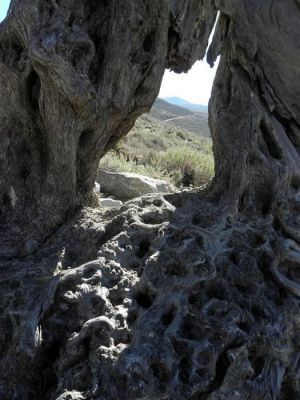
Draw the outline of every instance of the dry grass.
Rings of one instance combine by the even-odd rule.
[[[101,160],[100,167],[118,171],[133,172],[161,179],[166,179],[178,187],[189,186],[199,186],[205,184],[213,177],[214,171],[214,164],[212,152],[211,139],[200,137],[190,132],[166,125],[149,116],[144,116],[138,120],[134,128],[118,145],[115,151],[110,152]]]
[[[214,168],[212,154],[204,151],[200,152],[189,147],[175,147],[168,150],[157,157],[157,162],[161,170],[172,179],[174,183],[177,187],[186,186],[200,186],[208,182],[212,177],[214,173]]]

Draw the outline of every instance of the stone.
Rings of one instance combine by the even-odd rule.
[[[101,198],[100,201],[100,206],[104,208],[114,208],[122,206],[122,201],[113,199],[111,198]]]
[[[115,172],[102,169],[99,169],[98,174],[98,182],[100,183],[101,187],[104,192],[114,196],[118,199],[124,200],[124,201],[138,197],[144,195],[152,193],[168,193],[172,191],[171,185],[164,181],[133,173],[123,172]]]
[[[95,182],[94,187],[94,191],[96,194],[100,194],[101,190],[100,184],[97,182]]]
[[[69,392],[70,391],[66,391],[56,400],[84,400],[84,398],[80,392],[75,391]]]

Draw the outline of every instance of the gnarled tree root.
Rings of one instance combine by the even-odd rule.
[[[280,271],[273,244],[281,242],[286,255],[285,266],[295,263],[295,242],[288,241],[273,227],[271,219],[240,221],[221,217],[213,204],[204,202],[196,195],[186,193],[167,197],[150,196],[127,203],[119,212],[112,211],[99,215],[104,223],[97,232],[97,219],[90,214],[77,222],[77,228],[64,229],[64,234],[58,233],[59,239],[45,247],[32,261],[35,266],[47,250],[53,255],[62,244],[65,249],[64,260],[60,260],[60,267],[46,276],[40,269],[41,277],[35,274],[36,268],[21,271],[20,266],[8,273],[16,288],[1,286],[2,298],[14,300],[17,289],[19,302],[7,301],[2,305],[2,315],[9,315],[3,326],[13,331],[13,336],[5,336],[1,343],[2,360],[10,360],[10,368],[2,373],[1,384],[2,398],[64,400],[68,399],[131,400],[146,399],[160,400],[273,399],[280,400],[298,398],[300,383],[300,351],[297,339],[299,328],[299,287]],[[89,261],[90,253],[79,267],[76,263],[76,250],[73,246],[74,234],[81,250],[85,241],[98,252],[93,261]],[[24,320],[30,321],[30,328],[24,330]],[[33,299],[31,308],[27,309],[29,296]],[[83,231],[89,220],[92,228]],[[30,277],[32,283],[29,287],[25,282]],[[198,215],[194,219],[192,209]]]

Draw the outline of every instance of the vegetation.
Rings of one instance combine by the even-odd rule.
[[[213,160],[211,139],[206,137],[202,137],[184,129],[179,128],[165,124],[150,116],[151,115],[147,115],[140,118],[131,132],[120,142],[115,150],[108,153],[102,160],[100,164],[101,167],[119,171],[133,172],[161,179],[166,179],[178,187],[195,186],[199,186],[208,182],[212,177],[214,173],[214,164]]]

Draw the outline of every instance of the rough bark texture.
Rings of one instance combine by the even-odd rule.
[[[178,2],[161,1],[157,3],[152,1],[76,1],[12,0],[8,19],[1,25],[0,38],[0,84],[2,96],[0,107],[1,144],[0,195],[1,213],[5,216],[9,210],[27,222],[32,220],[32,210],[35,210],[35,216],[50,228],[58,223],[67,211],[92,202],[92,192],[99,160],[121,137],[129,131],[138,115],[148,110],[157,96],[166,64],[178,70],[188,69],[195,60],[204,55],[210,30],[216,11],[211,1],[205,7],[208,11],[208,18],[196,22],[194,14],[199,15],[202,10],[202,2],[195,1],[182,5]],[[206,27],[199,42],[195,37],[202,26]],[[181,29],[191,41],[180,36]]]
[[[210,124],[214,142],[214,150],[216,162],[216,177],[214,190],[222,192],[227,189],[227,199],[233,209],[244,212],[260,212],[264,215],[272,211],[273,205],[280,199],[293,198],[298,192],[300,185],[300,87],[298,83],[300,76],[300,42],[298,33],[300,28],[299,2],[295,1],[282,2],[276,1],[244,1],[240,8],[235,1],[217,1],[221,13],[213,42],[207,58],[211,64],[221,50],[222,56],[210,103]]]
[[[71,1],[13,0],[8,18],[0,27],[0,86],[3,94],[0,100],[0,194],[2,222],[0,236],[2,240],[0,275],[0,399],[29,400],[118,400],[298,400],[300,395],[299,297],[300,236],[299,155],[300,133],[300,6],[297,0],[213,1]],[[166,196],[148,196],[126,203],[119,212],[85,208],[67,217],[67,210],[89,203],[98,160],[130,127],[139,113],[148,109],[157,94],[164,69],[168,66],[178,72],[187,70],[197,58],[203,57],[218,9],[220,13],[213,42],[207,55],[211,64],[220,53],[221,59],[210,103],[210,122],[214,143],[216,175],[211,187],[199,193],[188,192]]]

